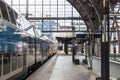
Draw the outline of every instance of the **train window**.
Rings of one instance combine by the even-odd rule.
[[[1,72],[2,68],[1,70],[2,62],[2,56],[0,54],[0,77],[1,75],[2,70]]]
[[[17,68],[17,57],[16,53],[12,53],[12,60],[11,58],[12,62],[12,71],[16,70]]]
[[[22,16],[18,15],[18,16],[16,21],[19,27],[19,28],[23,29],[24,25],[24,22]]]
[[[29,22],[23,17],[24,25],[26,26],[23,26],[23,30],[24,29],[28,27],[31,26]]]
[[[10,19],[13,24],[17,24],[16,23],[14,16],[13,11],[8,5],[8,11]]]
[[[0,5],[1,11],[3,18],[9,21],[9,19],[7,9],[5,4],[0,0]]]
[[[28,33],[34,36],[34,34],[33,27],[32,27],[26,31],[28,32]]]
[[[15,25],[16,23],[16,22],[18,15],[14,10],[13,12],[14,17],[15,21]]]
[[[16,20],[16,22],[20,29],[21,26],[20,19],[19,20],[20,15],[19,14]]]
[[[22,67],[23,63],[23,55],[19,56],[21,55],[18,55],[18,68]]]
[[[18,68],[22,67],[23,63],[23,43],[22,42],[18,42],[17,49],[17,54],[18,58],[17,56],[18,60],[17,58],[18,62],[17,61],[18,64]]]
[[[8,74],[10,71],[10,54],[4,54],[3,59],[3,75]]]
[[[1,7],[0,10],[0,19],[2,14],[1,13]]]

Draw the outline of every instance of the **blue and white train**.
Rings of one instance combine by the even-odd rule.
[[[44,40],[40,39],[41,33],[35,27],[31,26],[29,22],[23,17],[20,15],[7,4],[2,0],[0,0],[0,80],[21,80],[29,74],[31,73],[39,67],[56,52],[54,49],[54,44],[52,41],[48,40]]]

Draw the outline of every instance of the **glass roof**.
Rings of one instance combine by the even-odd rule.
[[[58,12],[58,16],[61,17],[70,17],[72,16],[71,12],[72,14],[72,6],[65,0],[58,0],[58,3],[57,0],[28,0],[28,10],[29,14],[32,14],[29,16],[38,16],[42,17],[42,13],[43,11],[43,16],[46,16],[44,17],[49,16],[54,17],[56,16],[57,18],[57,12]],[[21,14],[24,13],[26,13],[26,0],[5,0],[6,2],[12,6],[15,10]],[[74,14],[73,12],[73,17],[79,17],[79,13],[73,8]],[[43,4],[43,8],[42,6]],[[57,9],[58,7],[58,10]]]
[[[68,0],[5,0],[8,4],[12,6],[17,12],[24,16],[25,16],[27,12],[28,13],[28,17],[31,18],[41,18],[36,20],[32,19],[28,20],[33,24],[37,24],[39,25],[39,29],[41,29],[43,31],[62,31],[60,32],[65,31],[72,31],[72,26],[76,27],[75,30],[78,31],[82,30],[86,30],[86,26],[83,20],[79,19],[75,19],[78,18],[80,18],[80,15],[79,14],[73,6],[68,2],[66,1]],[[69,32],[68,32],[64,34],[69,34]],[[45,18],[50,18],[48,19],[43,19]],[[74,19],[71,18],[75,17],[74,18]],[[69,35],[68,35],[66,36],[71,36]],[[28,3],[28,7],[27,5]],[[51,19],[52,18],[54,19]]]

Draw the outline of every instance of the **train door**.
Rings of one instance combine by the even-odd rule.
[[[27,67],[27,63],[25,62],[27,62],[27,58],[28,46],[26,43],[23,43],[23,48],[22,46],[23,50],[23,70],[24,70],[28,69],[25,67]]]

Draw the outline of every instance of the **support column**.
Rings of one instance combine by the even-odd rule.
[[[65,54],[68,54],[68,45],[66,41],[64,44],[64,50]]]
[[[93,45],[91,44],[93,44],[92,40],[92,36],[89,32],[89,36],[88,47],[89,45],[88,50],[88,63],[89,61],[88,67],[89,65],[88,69],[91,70],[92,70],[92,49]]]
[[[29,10],[28,12],[29,8],[29,0],[26,0],[26,13],[25,18],[28,19],[28,18]]]
[[[102,47],[101,52],[101,80],[109,80],[109,50],[108,46],[109,48],[109,43],[107,42],[102,42],[101,47]]]
[[[72,59],[74,62],[75,58],[75,41],[74,36],[75,38],[75,34],[74,30],[75,32],[75,27],[72,27],[73,35],[73,41],[72,45],[73,43],[72,50]]]
[[[118,53],[120,53],[120,33],[118,29],[117,30],[118,41]]]
[[[104,19],[103,17],[104,21],[103,19],[104,23],[102,24],[103,26],[102,25],[103,29],[103,33],[102,31],[103,34],[102,36],[101,51],[101,80],[110,80],[109,77],[110,79],[109,72],[110,74],[109,69],[109,57],[110,49],[109,51],[110,48],[109,43],[110,45],[110,40],[109,31],[110,33],[109,28],[110,28],[109,21],[109,0],[103,0],[103,8],[105,12],[103,12],[104,17],[103,15]]]

